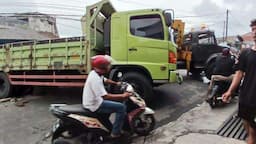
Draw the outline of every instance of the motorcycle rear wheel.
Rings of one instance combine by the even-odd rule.
[[[101,144],[103,143],[103,139],[100,138],[100,136],[92,133],[86,133],[88,134],[83,134],[79,136],[72,138],[68,138],[60,137],[54,140],[53,143],[54,144]]]

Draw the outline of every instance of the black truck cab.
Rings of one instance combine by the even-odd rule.
[[[194,76],[194,74],[197,75],[199,74],[205,69],[206,63],[209,59],[210,58],[217,54],[222,52],[222,50],[224,47],[218,45],[217,42],[214,32],[215,31],[206,30],[202,30],[200,31],[190,32],[184,35],[183,47],[189,47],[189,49],[192,53],[192,55],[190,67],[190,71]]]

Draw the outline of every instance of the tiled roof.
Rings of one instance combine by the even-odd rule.
[[[244,40],[244,41],[248,42],[249,41],[253,41],[253,37],[251,32],[247,33],[242,36]]]

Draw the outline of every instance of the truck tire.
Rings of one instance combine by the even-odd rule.
[[[210,81],[211,79],[211,77],[213,73],[215,66],[215,60],[211,61],[210,62],[206,64],[205,69],[205,75]]]
[[[6,98],[10,96],[12,91],[12,86],[7,75],[5,73],[1,72],[0,73],[0,99],[2,98]]]
[[[131,84],[140,95],[146,102],[146,103],[150,103],[152,99],[153,95],[153,90],[152,86],[150,82],[147,78],[147,77],[140,73],[136,72],[126,72],[128,73],[124,73],[122,80]]]
[[[111,93],[116,94],[120,93],[120,87],[113,85],[108,85],[107,87],[107,91]],[[118,70],[116,69],[112,69],[109,75],[109,79],[110,79],[114,81],[120,81],[117,77]]]

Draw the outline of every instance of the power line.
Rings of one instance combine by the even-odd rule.
[[[240,21],[235,17],[237,16],[234,16],[230,11],[229,15],[233,17],[231,18],[236,21],[234,22],[237,23],[239,25],[244,27],[244,24],[240,23],[242,22]]]
[[[81,17],[84,15],[72,14],[61,14],[47,13],[35,13],[37,14],[30,13],[32,14],[26,13],[0,13],[0,16],[11,16],[15,15],[24,16],[35,16],[33,15],[40,16],[46,16],[44,15],[53,16],[71,16],[74,17],[72,16],[77,17]]]
[[[191,11],[179,9],[174,8],[174,9],[176,12],[177,13],[181,12],[182,13],[193,13],[193,11]]]
[[[212,14],[200,15],[187,15],[176,17],[177,18],[193,18],[202,17],[215,16],[222,15],[225,13],[210,13]],[[132,3],[138,5],[142,5],[148,7],[155,7],[155,6],[143,3],[137,2],[138,1],[124,0],[117,0],[119,1],[128,3]],[[178,11],[182,11],[186,13],[190,13],[193,11],[182,10],[180,10]]]
[[[55,17],[58,19],[70,20],[82,22],[80,21],[82,20],[78,19],[70,18],[66,17]]]
[[[45,3],[39,3],[31,2],[33,3],[23,2],[14,2],[16,3],[10,2],[5,2],[1,3],[0,1],[1,4],[10,5],[15,5],[19,4],[24,5],[39,5],[48,6],[59,7],[63,8],[63,7],[68,8],[83,9],[86,7],[83,7],[75,5],[69,5],[59,4]]]
[[[46,16],[44,15],[40,14],[42,15],[38,14],[40,15],[34,14],[32,15],[17,15],[7,16],[10,17],[22,18],[25,17],[39,17]],[[70,20],[77,21],[81,22],[81,19],[78,19],[65,16],[56,16],[53,18],[59,19]]]
[[[141,3],[136,1],[126,0],[118,0],[118,1],[127,3],[131,4],[130,3],[138,5],[142,6],[141,5],[148,7],[154,7],[156,6],[145,4],[146,3]]]
[[[216,25],[223,24],[223,21],[218,21],[220,22],[216,22],[208,25],[208,26],[212,26]]]
[[[69,28],[75,29],[81,31],[82,29],[78,27],[76,27],[72,25],[65,24],[57,22],[57,25],[61,25]]]
[[[78,2],[84,2],[84,0],[72,0],[73,3],[73,1]],[[71,0],[66,0],[69,1]]]
[[[224,22],[222,21],[216,21],[218,22],[214,22],[209,24],[206,23],[206,26],[214,26],[212,25],[222,24]],[[191,28],[196,26],[187,26],[187,28]],[[195,27],[199,27],[201,26],[197,26]]]
[[[31,8],[31,6],[40,6],[40,8],[55,9],[63,10],[68,11],[72,11],[75,12],[73,11],[79,12],[77,11],[81,12],[86,10],[72,8],[62,7],[55,6],[51,6],[37,5],[29,4],[25,5],[19,4],[10,5],[2,4],[0,5],[5,5],[9,7],[27,7]]]
[[[223,20],[214,20],[204,21],[206,20],[198,21],[191,21],[185,20],[185,23],[188,24],[201,23],[214,23],[223,22]]]
[[[195,18],[204,17],[217,16],[225,14],[223,13],[213,13],[211,14],[199,15],[195,15],[181,16],[175,18]]]

